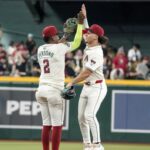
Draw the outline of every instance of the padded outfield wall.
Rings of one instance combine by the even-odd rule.
[[[99,111],[98,112],[97,117],[100,122],[101,126],[101,133],[102,141],[142,142],[150,142],[150,108],[149,110],[150,102],[150,81],[146,81],[116,80],[115,81],[107,80],[108,90],[107,96],[103,102]],[[36,102],[34,94],[38,85],[38,78],[19,78],[1,77],[0,80],[0,139],[20,139],[33,140],[40,139],[41,129],[41,120],[40,109],[38,103]],[[83,85],[81,84],[76,86],[77,97],[71,102],[67,101],[66,104],[66,113],[62,140],[72,141],[81,140],[81,136],[77,119],[77,111],[78,99]]]

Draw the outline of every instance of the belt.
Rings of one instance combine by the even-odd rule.
[[[102,83],[104,81],[102,80],[98,80],[94,81],[89,81],[84,83],[84,84],[89,86],[92,85],[99,83]]]

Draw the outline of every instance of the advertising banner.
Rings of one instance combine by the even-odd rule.
[[[0,128],[11,129],[41,129],[42,125],[42,122],[40,110],[40,106],[35,99],[35,94],[36,88],[18,87],[0,87]],[[64,126],[63,130],[68,130],[69,114],[69,102],[66,102],[65,117]]]
[[[112,102],[111,125],[111,130],[112,132],[133,133],[150,133],[150,107],[149,109],[150,103],[150,93],[149,91],[137,90],[138,91],[132,90],[113,90],[112,93]]]

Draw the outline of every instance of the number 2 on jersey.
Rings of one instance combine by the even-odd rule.
[[[44,59],[43,61],[44,67],[44,73],[50,73],[49,63],[48,59]]]

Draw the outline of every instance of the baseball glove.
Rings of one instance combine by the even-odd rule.
[[[69,34],[74,32],[76,30],[78,21],[77,22],[77,18],[69,18],[69,20],[68,18],[64,24],[64,33],[65,33]]]
[[[69,100],[73,99],[76,95],[76,93],[74,87],[75,86],[72,86],[68,88],[64,88],[64,89],[61,94],[61,95],[64,99]]]

